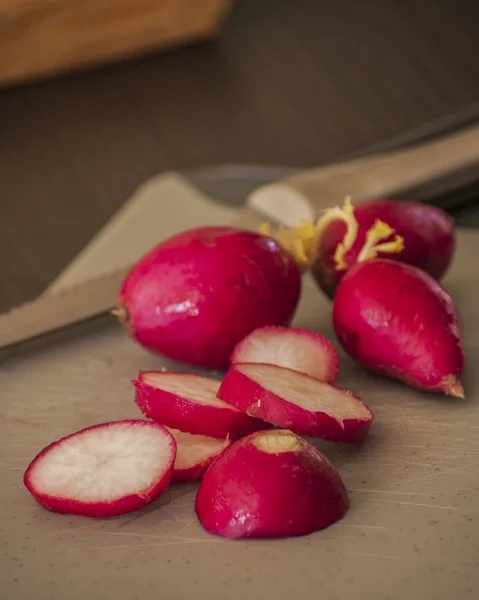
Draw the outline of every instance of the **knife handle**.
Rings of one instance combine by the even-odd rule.
[[[412,148],[339,163],[321,168],[302,171],[276,183],[266,185],[254,191],[248,198],[249,205],[282,223],[291,226],[297,225],[301,219],[313,220],[317,217],[320,210],[330,206],[342,204],[345,196],[350,195],[354,203],[365,199],[384,198],[423,185],[433,180],[440,179],[479,164],[479,126],[475,126],[463,131]]]

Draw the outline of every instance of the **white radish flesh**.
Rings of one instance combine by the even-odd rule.
[[[200,435],[194,435],[177,430],[168,428],[177,443],[177,453],[173,471],[172,482],[179,483],[190,481],[198,481],[203,475],[206,470],[213,460],[221,454],[232,442],[229,440],[222,440]]]
[[[25,473],[24,480],[26,487],[41,505],[52,511],[99,517],[115,516],[133,511],[155,500],[165,489],[171,478],[176,452],[176,442],[166,429],[158,424],[141,420],[128,420],[101,424],[85,429],[61,439],[46,447],[32,462]]]
[[[304,373],[325,382],[334,383],[337,377],[339,368],[339,358],[336,350],[330,341],[318,333],[305,329],[278,327],[271,326],[258,329],[254,331],[238,344],[232,356],[232,363],[265,363],[280,366]]]
[[[238,363],[229,369],[218,392],[220,398],[247,413],[279,427],[292,430],[296,433],[343,443],[358,443],[363,440],[374,418],[369,408],[348,391],[320,381],[302,373],[269,364],[251,363]]]
[[[224,440],[225,438],[237,439],[254,431],[267,428],[265,423],[251,417],[227,403],[216,397],[221,382],[214,379],[186,373],[181,373],[148,371],[140,373],[137,380],[132,381],[136,388],[136,402],[144,415],[166,426],[192,434],[208,436]]]

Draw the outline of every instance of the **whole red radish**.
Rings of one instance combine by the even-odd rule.
[[[337,377],[339,368],[339,358],[336,350],[330,341],[320,334],[307,329],[267,326],[253,331],[236,346],[231,360],[232,364],[250,362],[266,363],[281,366],[305,373],[327,383],[334,383]]]
[[[174,483],[182,483],[192,481],[197,481],[201,479],[209,465],[229,447],[233,442],[228,439],[222,440],[200,435],[194,435],[177,430],[168,428],[169,432],[173,435],[177,445],[177,452],[171,481]]]
[[[374,258],[389,258],[413,265],[425,271],[437,280],[441,279],[449,267],[453,256],[455,245],[454,220],[439,208],[415,202],[386,201],[365,202],[353,207],[348,200],[343,208],[337,207],[326,211],[316,226],[314,256],[312,263],[312,273],[322,290],[332,298],[341,279],[352,265]]]
[[[238,363],[230,367],[218,391],[218,397],[250,415],[281,428],[289,429],[298,434],[322,438],[333,442],[357,444],[363,440],[373,420],[373,415],[368,407],[348,391],[320,381],[300,372],[270,364],[250,363]]]
[[[330,461],[312,445],[289,431],[277,430],[254,433],[235,443],[209,467],[200,485],[196,499],[196,512],[203,527],[212,534],[232,539],[247,538],[279,538],[306,535],[325,528],[340,520],[345,514],[349,505],[347,491],[340,476]]]
[[[402,381],[414,387],[433,392],[442,392],[447,395],[463,397],[463,390],[460,380],[464,364],[458,315],[451,297],[430,275],[410,265],[386,259],[376,259],[352,266],[338,286],[333,305],[333,322],[338,339],[346,352],[370,370]]]
[[[223,440],[227,438],[236,439],[258,430],[268,428],[267,424],[250,416],[217,398],[217,393],[221,382],[211,378],[187,373],[149,371],[142,371],[133,383],[136,388],[136,403],[145,416],[169,427],[192,434],[213,437]]]
[[[24,484],[38,503],[50,511],[101,518],[122,515],[136,510],[156,500],[168,486],[172,475],[176,454],[176,443],[172,435],[162,425],[142,420],[125,420],[96,425],[67,436],[49,445],[36,456],[27,469],[24,476]]]
[[[266,325],[287,325],[294,315],[300,294],[301,278],[298,266],[290,253],[274,240],[259,234],[231,227],[203,227],[183,232],[161,243],[143,257],[131,270],[124,281],[119,292],[116,312],[129,335],[147,349],[178,361],[208,368],[226,369],[235,345],[254,329]]]

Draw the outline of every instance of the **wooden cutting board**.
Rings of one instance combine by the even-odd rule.
[[[354,598],[358,600],[441,600],[477,598],[479,583],[479,372],[475,367],[479,360],[479,272],[471,257],[478,251],[479,231],[460,229],[457,257],[445,283],[456,299],[463,318],[468,368],[464,381],[467,399],[457,401],[418,392],[395,382],[367,374],[343,355],[339,383],[361,396],[376,415],[367,441],[359,449],[318,443],[338,467],[350,494],[351,507],[345,519],[325,531],[301,538],[277,541],[226,541],[206,534],[196,520],[194,512],[195,485],[173,486],[158,503],[140,513],[104,521],[52,514],[39,507],[22,486],[22,475],[31,458],[49,442],[78,429],[101,421],[140,416],[133,402],[132,379],[140,369],[180,367],[145,352],[127,339],[112,317],[12,350],[1,365],[0,426],[0,587],[3,599],[40,600],[123,600],[144,599],[179,600],[193,597],[221,600],[312,598]],[[330,321],[330,304],[307,277],[296,325],[310,327],[334,339]]]

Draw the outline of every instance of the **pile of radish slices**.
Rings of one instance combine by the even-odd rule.
[[[155,502],[171,483],[200,481],[196,501],[197,517],[208,532],[230,538],[267,538],[303,535],[326,528],[343,517],[349,506],[347,490],[333,464],[304,436],[345,444],[361,444],[373,421],[373,413],[356,395],[335,385],[340,363],[334,344],[318,333],[290,326],[301,292],[301,274],[309,268],[321,289],[333,300],[332,317],[337,340],[348,355],[368,370],[397,379],[424,391],[459,397],[465,396],[460,380],[464,366],[458,312],[450,295],[438,282],[452,261],[455,240],[453,221],[441,210],[413,203],[372,202],[353,207],[348,199],[344,206],[327,210],[317,222],[271,232],[267,226],[258,233],[227,227],[206,227],[188,230],[156,246],[133,267],[121,287],[115,312],[130,337],[149,350],[186,364],[226,370],[223,381],[186,372],[141,371],[134,381],[135,401],[144,419],[101,423],[58,440],[40,452],[25,471],[24,483],[35,499],[48,510],[100,518],[125,514]]]
[[[200,521],[209,532],[231,538],[291,536],[305,534],[326,527],[342,517],[348,508],[348,496],[340,476],[327,458],[299,434],[345,443],[359,443],[365,436],[373,418],[371,410],[349,392],[332,385],[338,373],[338,355],[332,344],[321,335],[306,330],[277,327],[256,329],[239,344],[223,381],[188,373],[143,370],[133,382],[136,389],[136,404],[148,420],[115,421],[88,428],[55,442],[40,453],[25,472],[25,484],[36,500],[48,510],[97,517],[117,516],[143,507],[157,499],[169,484],[202,480],[195,507]]]

